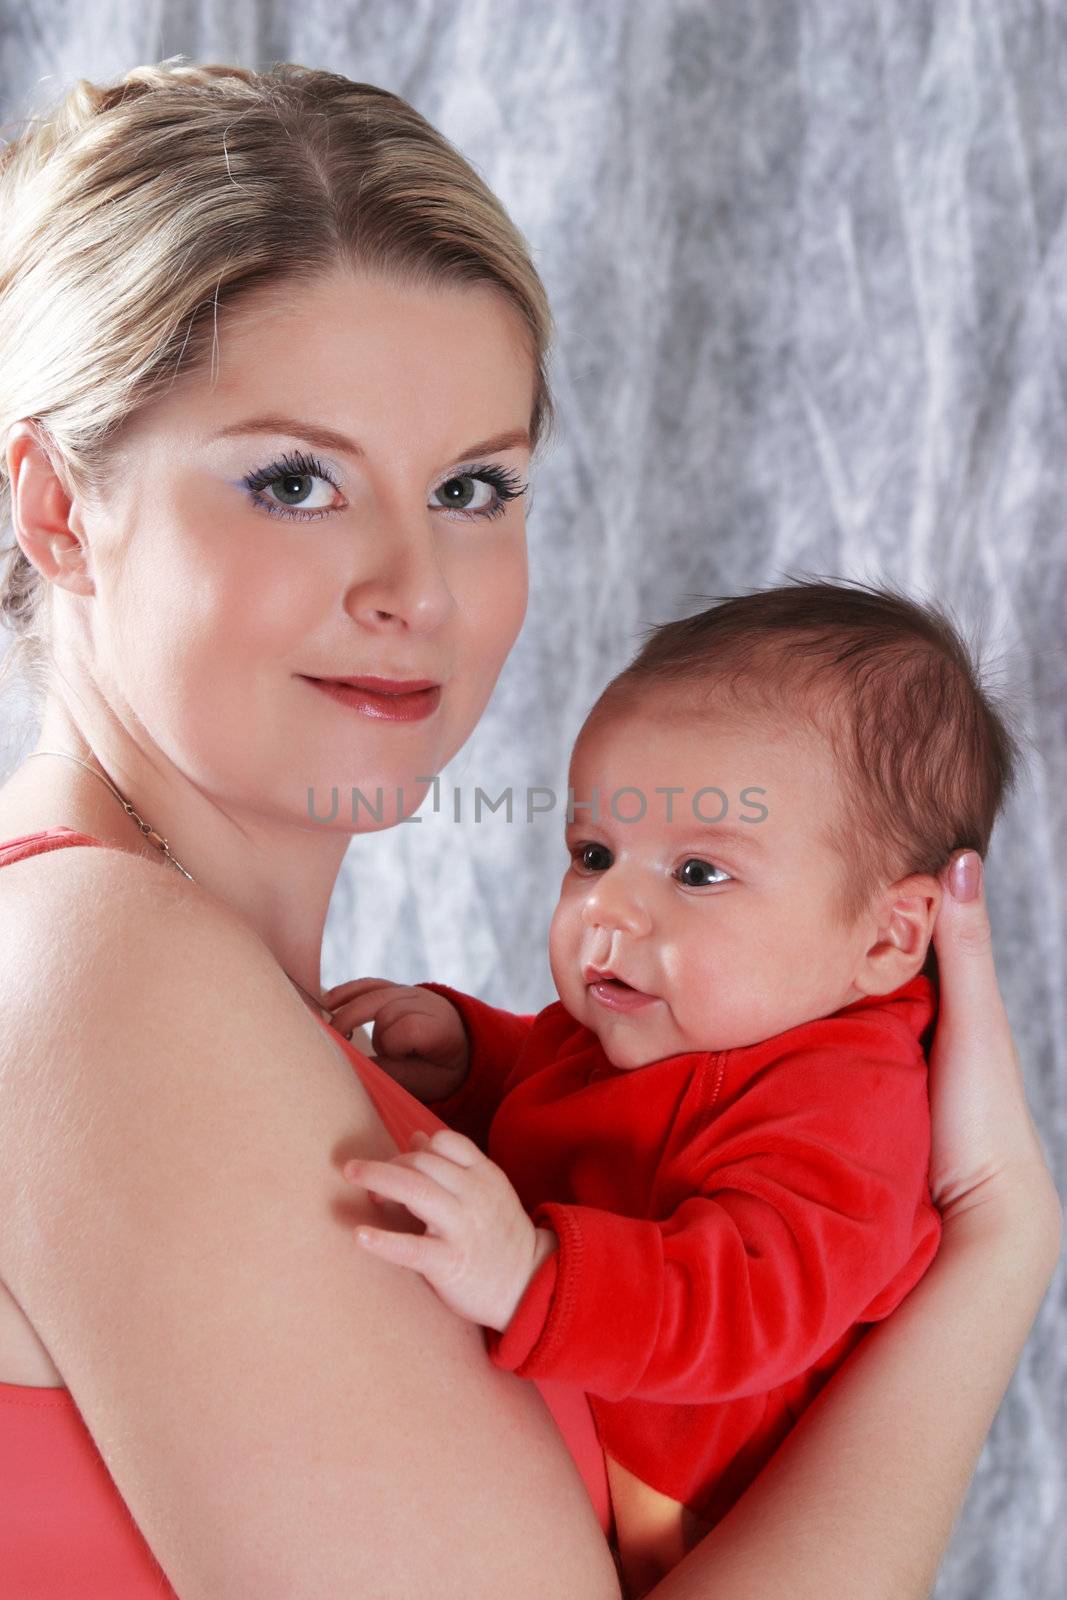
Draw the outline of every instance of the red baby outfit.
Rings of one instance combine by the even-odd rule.
[[[930,1135],[925,1053],[937,1004],[930,979],[922,973],[888,996],[869,997],[748,1047],[681,1054],[629,1071],[613,1067],[596,1037],[557,1001],[534,1016],[513,1016],[438,983],[423,984],[456,1004],[471,1042],[471,1067],[463,1086],[432,1108],[449,1125],[467,1134],[506,1172],[534,1223],[554,1230],[560,1243],[535,1274],[505,1331],[486,1335],[494,1364],[530,1378],[572,1381],[587,1390],[604,1450],[635,1476],[712,1523],[726,1514],[869,1324],[889,1315],[921,1277],[938,1249],[942,1223],[927,1190]]]

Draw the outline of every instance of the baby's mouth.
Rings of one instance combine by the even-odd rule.
[[[655,1001],[658,997],[635,988],[627,982],[608,973],[599,974],[591,970],[585,974],[588,992],[594,1000],[610,1009],[619,1010],[632,1010]]]

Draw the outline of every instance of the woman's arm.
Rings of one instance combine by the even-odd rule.
[[[942,1247],[925,1276],[888,1320],[876,1325],[824,1388],[767,1466],[728,1515],[653,1592],[655,1600],[760,1600],[777,1591],[799,1600],[927,1600],[983,1444],[1055,1268],[1062,1237],[1062,1210],[1026,1103],[1021,1071],[996,981],[984,900],[960,901],[946,891],[935,931],[941,986],[941,1008],[931,1062],[931,1192],[944,1217]]]
[[[468,1600],[619,1600],[611,1557],[571,1458],[534,1388],[489,1364],[479,1330],[452,1315],[426,1284],[361,1252],[352,1232],[375,1208],[339,1176],[345,1160],[394,1150],[344,1055],[314,1022],[260,940],[223,906],[153,863],[107,849],[47,854],[5,873],[5,1013],[0,1048],[0,1268],[62,1375],[132,1515],[181,1600],[317,1600],[326,1596],[419,1595]]]

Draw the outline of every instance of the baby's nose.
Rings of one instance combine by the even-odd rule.
[[[612,930],[624,931],[634,936],[646,934],[651,930],[651,916],[636,886],[616,871],[602,874],[589,886],[582,907],[582,921],[590,928],[602,927]]]

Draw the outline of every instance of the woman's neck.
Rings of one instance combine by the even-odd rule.
[[[62,825],[87,834],[112,847],[159,861],[161,871],[176,871],[157,846],[148,842],[98,773],[102,772],[150,826],[167,841],[171,853],[199,887],[227,906],[251,926],[291,978],[313,995],[319,994],[321,945],[330,898],[350,836],[310,824],[301,828],[290,819],[227,808],[197,787],[155,751],[150,759],[120,730],[85,734],[61,707],[50,705],[42,719],[39,736],[27,752],[51,750],[82,758],[93,771],[63,756],[23,757],[0,790],[0,839]]]

